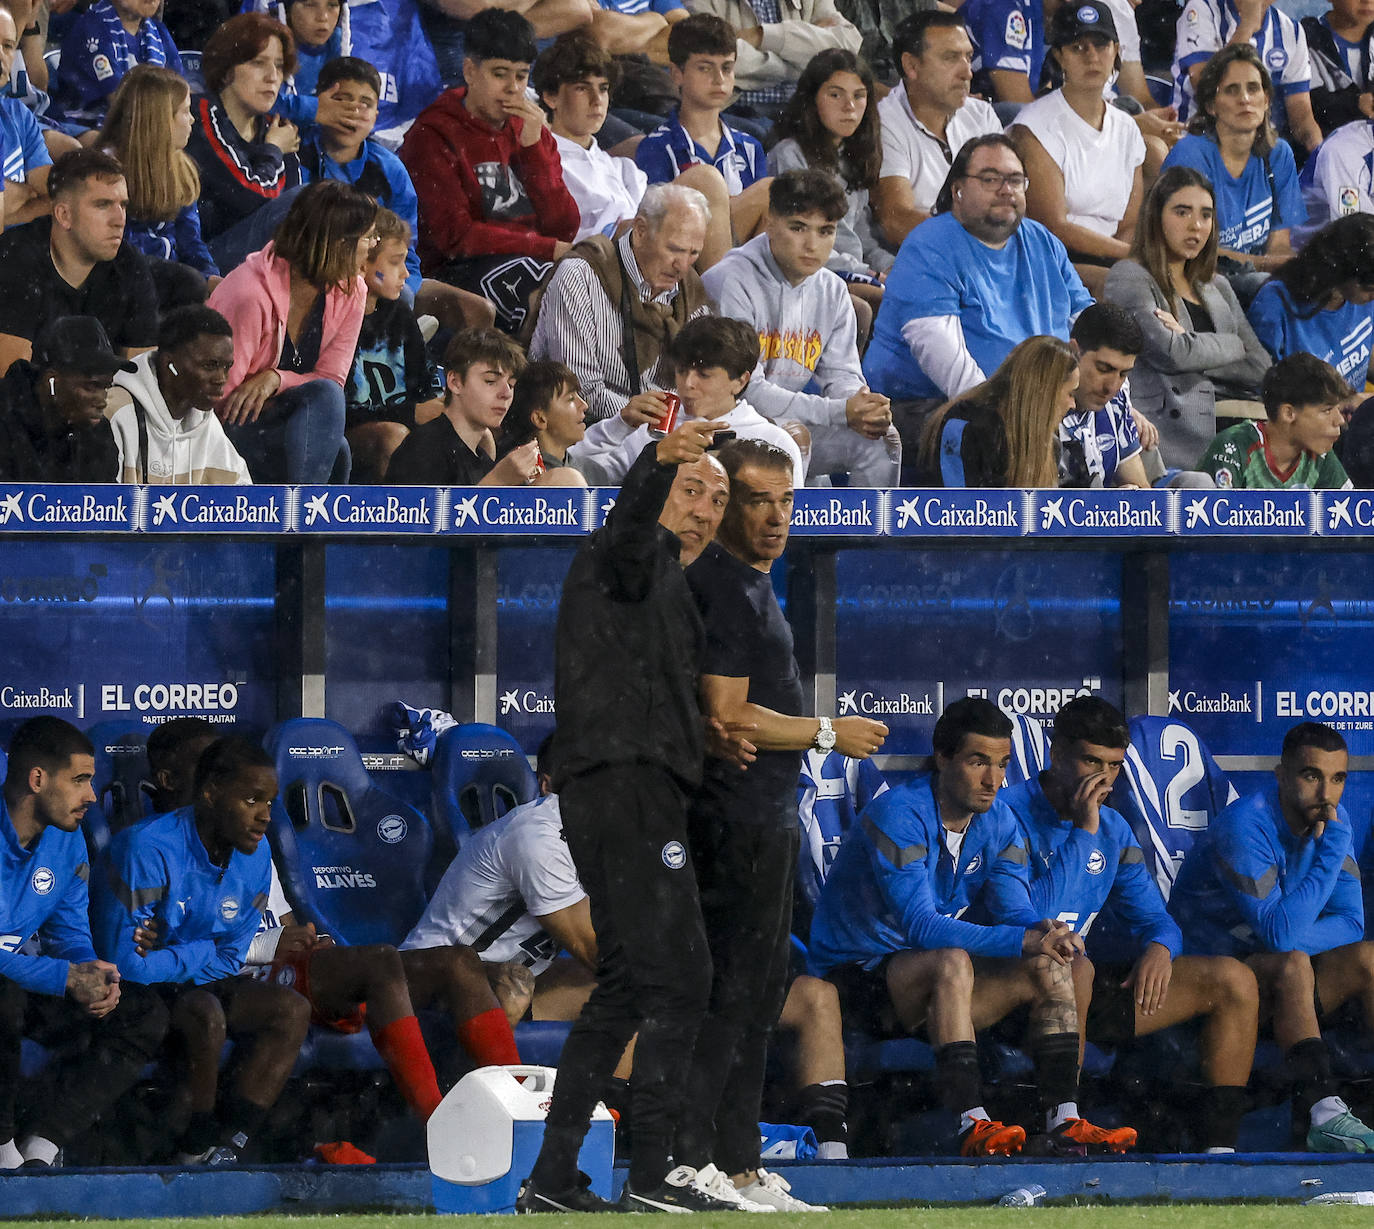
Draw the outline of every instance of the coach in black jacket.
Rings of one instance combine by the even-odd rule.
[[[704,748],[698,686],[703,627],[682,571],[712,540],[728,499],[728,481],[719,463],[705,455],[715,428],[696,419],[646,448],[629,471],[605,526],[593,533],[574,559],[563,586],[556,636],[554,775],[568,844],[590,902],[599,955],[598,982],[563,1050],[540,1155],[517,1205],[520,1210],[593,1210],[607,1206],[580,1187],[576,1161],[596,1102],[631,1037],[638,1033],[631,1089],[632,1160],[622,1205],[644,1211],[720,1207],[669,1168],[669,1153],[682,1101],[682,1082],[708,1001],[712,970],[686,838],[686,794],[700,781]]]

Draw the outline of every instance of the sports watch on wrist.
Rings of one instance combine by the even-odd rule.
[[[836,742],[836,736],[831,719],[822,715],[819,719],[819,727],[813,742],[813,746],[817,751],[828,752],[834,749]]]

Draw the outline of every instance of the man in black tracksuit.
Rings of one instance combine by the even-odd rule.
[[[761,1168],[759,1119],[767,1044],[785,999],[789,966],[792,891],[799,840],[795,798],[803,751],[811,747],[866,759],[880,747],[888,731],[883,723],[856,715],[832,720],[808,717],[790,629],[776,600],[768,573],[786,545],[793,504],[793,469],[787,453],[761,440],[735,440],[719,451],[731,484],[731,497],[718,538],[686,572],[703,618],[706,636],[701,685],[704,711],[724,725],[747,725],[758,757],[744,774],[722,760],[709,760],[689,808],[690,847],[715,971],[708,1014],[698,1036],[675,1157],[698,1171],[698,1185],[728,1201],[733,1196],[783,1211],[812,1210],[789,1194],[787,1182]]]
[[[686,796],[700,782],[705,743],[697,690],[704,631],[682,570],[713,538],[728,499],[728,485],[719,463],[704,455],[716,428],[708,421],[694,419],[645,449],[627,474],[606,524],[577,552],[563,585],[556,635],[554,789],[559,793],[566,839],[590,903],[599,956],[597,984],[565,1045],[539,1157],[516,1205],[521,1212],[613,1209],[586,1189],[575,1162],[593,1111],[630,1038],[638,1034],[631,1088],[632,1161],[620,1206],[630,1211],[727,1209],[692,1186],[693,1171],[668,1168],[685,1076],[710,993],[711,964],[687,842]]]

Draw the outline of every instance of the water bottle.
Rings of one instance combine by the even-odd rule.
[[[1030,1207],[1035,1206],[1043,1200],[1048,1192],[1044,1187],[1038,1184],[1034,1184],[1029,1186],[1018,1188],[1001,1197],[998,1202],[998,1206],[1009,1207]]]
[[[1317,1195],[1305,1201],[1306,1205],[1354,1204],[1364,1206],[1374,1206],[1374,1191],[1355,1191],[1353,1192],[1330,1192]]]

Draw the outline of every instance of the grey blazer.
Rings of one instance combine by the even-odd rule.
[[[1186,331],[1180,335],[1166,328],[1154,314],[1156,310],[1170,310],[1163,290],[1143,266],[1126,258],[1109,270],[1102,298],[1132,312],[1144,333],[1144,348],[1130,377],[1131,402],[1157,426],[1160,434],[1159,450],[1166,465],[1192,470],[1216,434],[1215,405],[1218,384],[1223,385],[1222,397],[1253,396],[1273,360],[1256,336],[1226,279],[1219,276],[1203,288],[1203,304],[1211,315],[1216,332],[1194,332],[1185,304],[1180,304],[1180,323]]]

